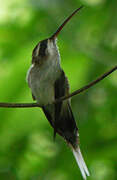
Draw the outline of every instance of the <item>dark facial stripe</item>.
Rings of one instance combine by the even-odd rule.
[[[46,55],[45,51],[46,51],[48,40],[44,40],[41,42],[40,43],[39,55],[43,57],[44,56]]]

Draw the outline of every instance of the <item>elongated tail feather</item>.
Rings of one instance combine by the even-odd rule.
[[[77,149],[72,148],[73,153],[75,157],[77,163],[80,169],[82,175],[85,180],[86,180],[86,176],[89,176],[90,175],[87,167],[84,160],[79,147],[78,145]]]

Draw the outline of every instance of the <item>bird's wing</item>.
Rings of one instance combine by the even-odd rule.
[[[76,144],[77,135],[78,129],[72,112],[69,99],[64,100],[56,104],[55,105],[55,114],[54,131],[54,137],[56,134],[56,132],[60,132],[58,133],[63,136],[65,140],[73,146],[77,145]],[[60,97],[65,96],[69,94],[69,85],[68,80],[63,71],[62,70],[61,75],[57,81],[55,83],[55,99],[59,99]]]
[[[48,106],[42,107],[42,108],[47,118],[51,125],[54,129],[54,139],[56,134],[57,133],[63,137],[66,141],[72,144],[74,144],[76,140],[77,127],[76,124],[70,105],[68,98],[67,100],[59,102],[56,104],[46,105]],[[61,71],[61,75],[59,77],[56,81],[54,85],[55,99],[55,100],[60,98],[61,97],[69,94],[69,86],[68,81],[63,71]],[[53,116],[52,112],[53,113],[54,111],[54,116]]]
[[[53,128],[54,128],[54,139],[57,131],[62,137],[62,132],[58,130],[60,129],[57,128],[57,123],[58,123],[60,118],[61,108],[63,103],[62,101],[56,104],[46,105],[48,106],[42,107],[42,108],[45,115],[48,120]],[[68,93],[69,89],[68,81],[66,77],[65,76],[64,71],[61,71],[61,73],[59,77],[55,82],[54,84],[55,100],[58,99]],[[54,115],[52,114],[54,111]]]
[[[54,85],[55,91],[55,100],[58,99],[63,96],[67,95],[69,92],[69,85],[67,77],[66,77],[64,72],[62,69],[61,74],[57,80],[56,80]],[[54,130],[54,137],[55,137],[57,130],[57,125],[59,122],[60,117],[61,119],[60,113],[61,115],[61,110],[63,102],[62,101],[56,104],[55,105],[55,115]]]

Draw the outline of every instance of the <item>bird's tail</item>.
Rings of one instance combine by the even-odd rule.
[[[82,154],[80,150],[80,149],[79,145],[76,149],[72,148],[73,153],[75,157],[77,163],[80,169],[82,175],[84,179],[85,180],[86,180],[86,177],[90,175],[87,167],[83,158]]]

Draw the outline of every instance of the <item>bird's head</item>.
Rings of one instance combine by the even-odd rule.
[[[82,8],[84,7],[82,5],[81,7],[75,10],[60,26],[52,36],[47,39],[40,41],[36,46],[33,51],[32,56],[32,63],[42,64],[45,61],[43,60],[47,60],[49,56],[50,57],[52,58],[59,54],[58,49],[56,43],[57,38],[59,34],[67,22]]]

